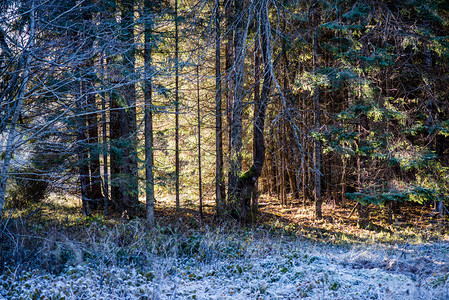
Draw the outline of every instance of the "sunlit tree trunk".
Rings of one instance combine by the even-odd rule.
[[[175,0],[175,186],[176,210],[179,210],[180,206],[180,183],[179,181],[180,175],[179,146],[179,32],[178,9],[178,0]]]
[[[199,73],[199,65],[196,66],[197,88],[197,113],[198,135],[198,179],[199,201],[199,207],[200,217],[202,220],[203,216],[203,204],[202,183],[202,165],[201,154],[202,156],[201,149],[201,121],[200,100],[200,94]]]
[[[146,208],[147,224],[151,229],[154,225],[155,221],[154,210],[154,193],[153,152],[153,135],[152,112],[152,33],[151,5],[152,0],[145,0],[145,9],[144,13],[145,19],[145,46],[144,50],[145,70],[145,139],[145,175],[146,180],[145,184],[146,190]]]

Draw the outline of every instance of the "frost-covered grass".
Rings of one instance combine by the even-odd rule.
[[[258,227],[244,229],[227,225],[215,228],[204,226],[193,230],[172,226],[162,226],[148,232],[143,223],[137,220],[125,224],[107,226],[99,222],[93,222],[88,226],[78,228],[78,232],[54,231],[39,237],[33,258],[38,262],[24,267],[19,263],[9,264],[4,274],[0,276],[0,298],[13,299],[296,299],[300,298],[319,299],[449,299],[449,243],[443,240],[434,243],[406,244],[384,244],[380,243],[343,245],[316,242],[299,237],[272,234],[269,230]]]
[[[139,219],[123,223],[117,217],[103,218],[100,214],[87,218],[81,214],[77,203],[57,198],[41,206],[22,211],[14,211],[0,228],[0,263],[5,262],[4,268],[0,264],[0,299],[280,299],[449,299],[449,243],[447,223],[423,223],[418,220],[428,220],[428,215],[417,215],[404,224],[388,225],[373,217],[373,228],[357,228],[355,216],[348,218],[351,207],[344,209],[323,205],[326,219],[316,221],[310,208],[297,205],[284,207],[271,203],[264,203],[257,225],[245,228],[229,222],[218,225],[210,213],[202,223],[196,217],[197,212],[186,209],[178,214],[170,205],[157,211],[158,226],[149,232]]]

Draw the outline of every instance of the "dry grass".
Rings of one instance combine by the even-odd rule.
[[[382,207],[370,206],[370,224],[365,228],[359,228],[357,221],[357,213],[350,214],[356,205],[350,202],[344,207],[337,207],[330,203],[324,203],[322,207],[324,217],[318,221],[314,216],[313,206],[310,202],[306,206],[296,201],[291,201],[288,206],[282,207],[275,199],[265,196],[261,198],[261,214],[258,222],[263,225],[279,229],[289,233],[319,241],[338,243],[417,243],[435,241],[449,241],[449,219],[440,220],[437,215],[429,208],[420,206],[406,205],[401,208],[401,214],[394,216],[395,220],[392,224],[388,224],[385,211]]]
[[[156,212],[157,226],[151,230],[147,229],[143,220],[122,221],[117,214],[105,219],[100,213],[87,218],[80,211],[78,200],[53,195],[41,205],[12,213],[2,226],[1,256],[3,261],[0,279],[0,284],[7,299],[25,299],[34,297],[46,299],[176,299],[235,299],[256,299],[291,298],[332,299],[349,297],[353,299],[443,299],[449,295],[449,248],[446,224],[428,222],[425,227],[421,222],[427,218],[431,211],[406,208],[410,217],[399,224],[387,225],[380,211],[373,212],[371,228],[358,229],[355,215],[348,219],[352,207],[334,209],[330,204],[323,205],[324,219],[314,220],[312,207],[293,202],[287,207],[280,206],[275,199],[265,197],[261,198],[261,212],[255,224],[244,227],[232,221],[223,222],[213,216],[213,203],[206,201],[205,216],[201,221],[195,205],[185,203],[180,212],[175,211],[172,198],[158,199]]]

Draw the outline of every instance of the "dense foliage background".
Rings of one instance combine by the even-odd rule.
[[[375,206],[384,208],[388,223],[394,220],[393,212],[406,202],[430,205],[442,216],[448,212],[448,156],[449,132],[448,107],[449,1],[267,1],[140,1],[136,0],[108,1],[19,1],[5,0],[0,2],[0,88],[2,155],[0,209],[29,206],[56,191],[81,196],[85,215],[101,208],[107,214],[115,211],[128,218],[145,214],[151,227],[154,223],[154,200],[173,194],[176,207],[198,205],[201,216],[205,201],[215,199],[216,214],[249,222],[257,216],[259,194],[268,194],[283,204],[313,201],[316,218],[323,218],[321,206],[325,200],[339,207],[355,202],[361,227],[368,225],[370,212]]]

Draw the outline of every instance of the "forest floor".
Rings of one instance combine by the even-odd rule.
[[[350,217],[354,205],[350,204],[345,208],[338,208],[327,202],[323,207],[324,218],[318,221],[314,219],[311,205],[292,202],[287,206],[280,206],[274,198],[264,197],[260,198],[261,212],[256,223],[246,227],[230,222],[221,222],[212,216],[212,203],[206,203],[204,220],[199,219],[197,210],[186,207],[177,213],[170,198],[158,200],[156,215],[159,224],[149,232],[140,219],[123,222],[118,218],[103,218],[100,213],[87,218],[82,215],[77,200],[54,196],[40,205],[20,211],[7,211],[1,229],[0,299],[301,299],[449,299],[449,228],[447,220],[438,220],[430,208],[408,206],[402,209],[402,214],[396,215],[394,224],[388,225],[381,209],[372,208],[372,222],[367,228],[359,229],[355,213]]]

